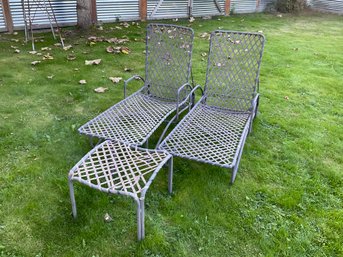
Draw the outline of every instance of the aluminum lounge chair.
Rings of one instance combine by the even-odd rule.
[[[259,74],[265,39],[263,35],[258,33],[249,33],[226,31],[215,31],[211,35],[205,87],[203,95],[193,108],[165,139],[156,147],[169,151],[172,155],[232,169],[231,183],[234,182],[247,135],[251,129],[252,122],[256,115],[259,101]]]
[[[140,76],[136,75],[125,81],[124,86],[124,99],[79,128],[79,133],[100,139],[100,142],[107,139],[129,144],[143,145],[148,139],[167,117],[174,112],[177,117],[181,112],[186,110],[189,102],[190,97],[186,94],[192,89],[189,83],[191,68],[192,47],[194,34],[192,29],[180,26],[161,24],[149,24],[147,27],[146,44],[146,59],[145,80]],[[141,79],[144,83],[143,87],[138,91],[126,98],[126,94],[127,84],[134,79]]]

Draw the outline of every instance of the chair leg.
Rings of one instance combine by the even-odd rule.
[[[238,154],[237,160],[235,165],[232,169],[231,184],[233,184],[235,180],[237,173],[241,157],[243,151],[244,143],[241,147],[241,148],[239,152],[239,156]]]
[[[169,165],[167,166],[169,166],[168,181],[168,191],[171,195],[172,191],[173,177],[173,157],[171,157],[169,161]]]
[[[141,239],[144,239],[145,237],[145,206],[144,199],[140,200],[141,217]]]
[[[136,200],[137,206],[137,234],[138,240],[139,242],[142,238],[141,233],[141,208],[140,204],[141,205],[139,200],[138,199]]]
[[[70,196],[72,207],[72,211],[74,219],[75,218],[77,217],[77,212],[75,199],[74,192],[73,182],[70,178],[69,180],[69,184]]]
[[[148,138],[147,141],[145,143],[145,148],[149,149],[148,148],[149,142]]]

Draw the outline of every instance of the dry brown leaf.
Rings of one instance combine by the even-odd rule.
[[[51,48],[47,47],[43,47],[42,46],[41,51],[51,51]]]
[[[100,87],[97,88],[93,90],[97,93],[104,93],[107,89],[108,91],[108,88]]]
[[[194,17],[190,17],[189,22],[191,23],[195,21],[195,18]]]
[[[14,53],[15,52],[16,53],[20,53],[20,50],[19,49],[15,49]]]
[[[93,60],[85,60],[85,65],[97,65],[101,63],[101,59],[97,59]]]
[[[289,97],[287,96],[284,97],[285,100],[289,100]]]
[[[47,79],[51,79],[55,76],[53,75],[49,75],[48,74]]]
[[[29,51],[29,53],[34,55],[37,54],[37,51]]]
[[[113,220],[111,216],[107,213],[104,215],[104,221],[107,222],[111,222]]]
[[[110,80],[114,83],[119,83],[122,79],[122,77],[109,77]]]
[[[131,68],[125,67],[124,70],[126,72],[130,72],[134,70]]]
[[[66,45],[68,46],[64,46],[63,49],[64,50],[66,51],[72,48],[72,45]]]
[[[204,52],[202,53],[201,54],[202,57],[206,57],[207,55],[208,54]]]
[[[63,45],[60,43],[55,43],[54,46],[59,47]]]
[[[130,49],[127,47],[121,47],[121,52],[125,54],[129,54],[130,53]]]
[[[34,61],[30,63],[35,66],[36,65],[42,62],[40,61]]]
[[[11,45],[10,47],[13,49],[17,49],[19,47]]]
[[[82,85],[87,83],[86,80],[80,80],[79,83],[80,84]]]
[[[53,60],[54,59],[52,55],[49,54],[51,53],[46,53],[48,54],[44,55],[42,59],[45,60]]]
[[[72,61],[76,59],[76,56],[72,54],[70,54],[67,56],[67,60]]]

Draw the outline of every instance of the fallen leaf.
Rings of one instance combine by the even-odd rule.
[[[55,43],[54,46],[55,46],[59,47],[63,45],[60,43]]]
[[[35,54],[38,56],[42,56],[42,53],[38,52]]]
[[[12,42],[19,42],[19,39],[11,39]]]
[[[90,42],[89,45],[92,46],[97,44],[94,42]]]
[[[67,60],[72,61],[76,59],[76,56],[72,54],[70,54],[67,56]]]
[[[289,100],[289,97],[287,96],[284,97],[285,100]]]
[[[20,53],[20,50],[19,49],[15,49],[14,53],[15,52],[16,53]]]
[[[100,25],[97,29],[101,31],[103,31],[103,27],[101,26]]]
[[[124,70],[126,72],[130,72],[134,70],[131,68],[125,67]]]
[[[109,77],[110,80],[114,83],[119,83],[122,79],[122,77]]]
[[[111,216],[107,213],[104,215],[104,221],[107,222],[111,222],[113,220]]]
[[[79,69],[78,68],[74,68],[74,71],[79,71]]]
[[[30,63],[35,66],[36,65],[42,62],[40,61],[34,61]]]
[[[121,47],[121,52],[125,54],[129,54],[130,53],[130,49],[127,47]]]
[[[85,65],[97,65],[101,63],[101,59],[97,59],[93,60],[85,60]]]
[[[108,91],[108,88],[100,87],[97,88],[93,90],[97,93],[104,93],[107,89]]]
[[[195,18],[194,17],[190,17],[189,22],[191,23],[195,21]]]
[[[202,58],[203,57],[206,57],[207,55],[207,53],[203,52],[205,53],[201,53]]]
[[[263,33],[263,31],[261,30],[259,30],[258,33]]]
[[[47,47],[43,47],[42,46],[41,51],[51,51],[51,48]]]
[[[17,49],[19,47],[11,45],[10,47],[13,49]]]
[[[206,32],[200,34],[200,38],[209,38],[210,34]]]
[[[118,26],[115,26],[116,29],[121,30],[122,30],[122,28]]]
[[[37,54],[37,51],[29,51],[29,53],[34,55]]]
[[[49,75],[48,74],[47,79],[51,79],[55,76],[53,75]]]
[[[68,46],[64,46],[63,49],[64,50],[66,51],[72,48],[72,45],[66,45]]]
[[[277,17],[282,18],[282,14],[278,14]]]
[[[42,59],[45,60],[53,60],[54,59],[53,56],[50,55],[50,53],[46,53],[48,54],[44,55]]]
[[[87,83],[86,80],[80,80],[79,83],[80,84],[82,85]]]

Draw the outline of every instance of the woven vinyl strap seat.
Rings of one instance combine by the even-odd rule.
[[[205,105],[198,105],[189,117],[182,122],[178,128],[173,134],[173,136],[168,139],[162,147],[167,151],[173,153],[173,155],[194,160],[206,160],[206,162],[226,168],[232,168],[235,164],[236,157],[240,148],[236,147],[241,143],[243,133],[249,124],[249,114],[231,113],[227,111],[223,111],[212,108]]]
[[[79,130],[80,133],[85,134],[91,137],[98,137],[108,139],[114,139],[118,141],[133,144],[142,145],[146,140],[163,121],[165,116],[169,116],[175,109],[175,103],[171,102],[162,101],[156,98],[149,97],[139,92],[138,92],[113,106],[95,118],[84,125]]]
[[[73,216],[77,216],[73,185],[73,181],[77,181],[92,188],[108,193],[130,196],[137,202],[138,240],[144,238],[144,201],[145,195],[150,185],[160,169],[168,162],[170,173],[172,173],[172,156],[165,151],[157,150],[151,150],[134,147],[124,144],[107,140],[93,149],[80,160],[71,170],[68,177],[69,179],[70,195],[72,204]]]
[[[166,150],[173,155],[219,166],[232,169],[231,184],[235,180],[241,156],[246,139],[252,127],[252,122],[256,115],[258,106],[259,96],[258,92],[260,67],[264,45],[264,35],[257,33],[249,33],[229,31],[215,31],[211,34],[209,55],[207,65],[206,82],[203,95],[196,105],[161,143],[157,148]]]

